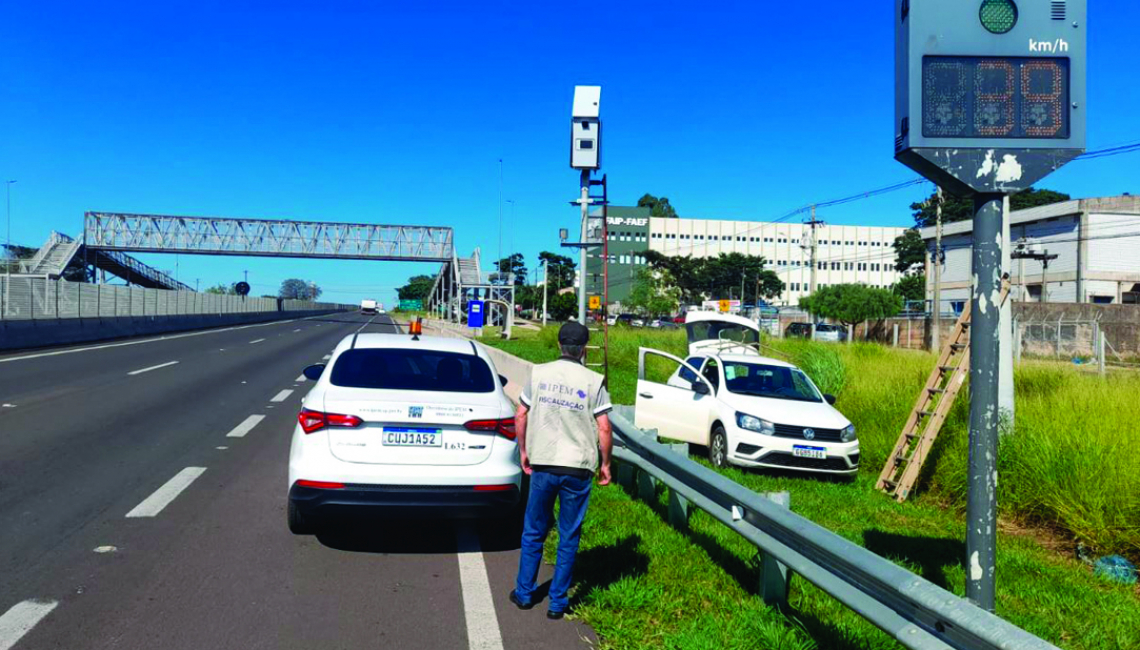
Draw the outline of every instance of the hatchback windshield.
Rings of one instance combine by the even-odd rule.
[[[348,350],[340,355],[333,366],[330,381],[335,386],[358,388],[480,393],[492,392],[495,388],[495,379],[486,363],[474,355],[428,350],[406,349],[363,348]]]
[[[724,369],[727,389],[731,392],[739,394],[780,399],[814,402],[822,402],[822,397],[802,371],[794,368],[738,362],[724,362]]]
[[[737,324],[720,321],[697,321],[686,325],[688,339],[690,343],[707,340],[728,340],[747,344],[756,343],[759,339],[757,331]]]

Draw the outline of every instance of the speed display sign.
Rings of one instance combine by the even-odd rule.
[[[1012,192],[1023,190],[1084,151],[1086,115],[1085,98],[1086,0],[896,0],[896,158],[955,194],[979,192]]]

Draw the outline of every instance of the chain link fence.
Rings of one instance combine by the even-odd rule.
[[[20,320],[167,316],[290,311],[346,310],[349,306],[330,303],[223,295],[185,291],[173,291],[101,284],[78,283],[35,277],[0,276],[0,320]]]

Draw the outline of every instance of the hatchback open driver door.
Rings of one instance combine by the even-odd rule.
[[[635,426],[641,429],[656,429],[661,437],[703,445],[707,445],[715,396],[712,388],[701,374],[699,369],[672,355],[648,348],[639,348],[639,356],[637,390],[635,404]],[[693,385],[704,387],[697,389],[669,385],[664,382],[671,371],[678,366],[682,367],[682,374],[695,378]],[[665,371],[661,381],[649,380],[646,376],[655,377],[654,371]]]

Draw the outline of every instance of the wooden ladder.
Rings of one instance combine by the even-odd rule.
[[[900,436],[879,477],[876,488],[892,496],[899,502],[905,501],[914,487],[924,463],[969,373],[969,330],[971,323],[970,302],[967,302],[956,324],[910,414]],[[998,305],[1003,305],[1009,293],[1008,278],[1004,278]]]

